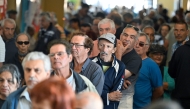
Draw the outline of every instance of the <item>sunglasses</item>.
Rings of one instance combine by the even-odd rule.
[[[29,44],[29,41],[23,41],[25,42],[21,41],[18,41],[17,44],[22,45],[24,44],[27,45]]]
[[[126,27],[131,28],[133,28],[135,31],[140,32],[140,29],[132,25],[128,24],[127,23]]]
[[[145,47],[143,46],[147,45],[149,44],[145,44],[140,42],[138,45],[141,47]]]

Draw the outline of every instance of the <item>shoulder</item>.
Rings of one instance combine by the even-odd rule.
[[[85,83],[89,88],[89,86],[92,87],[94,86],[88,78],[80,74],[79,74],[82,79],[83,79]]]
[[[18,98],[25,89],[27,87],[22,87],[18,89],[9,95],[7,99],[6,97],[6,101],[12,101],[14,99]]]

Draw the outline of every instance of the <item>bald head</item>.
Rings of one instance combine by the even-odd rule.
[[[82,109],[103,109],[103,103],[100,97],[97,93],[89,92],[85,92],[78,94],[76,98],[77,100],[77,102],[76,107]]]

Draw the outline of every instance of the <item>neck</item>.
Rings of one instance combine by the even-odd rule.
[[[128,53],[134,49],[132,48],[130,49],[126,49],[126,51],[122,54],[124,55]]]
[[[81,71],[82,67],[84,64],[87,58],[85,58],[79,57],[81,58],[77,57],[79,58],[74,58],[73,62],[74,60],[74,70],[79,73]]]
[[[64,77],[66,79],[70,77],[71,76],[71,72],[69,66],[68,67],[60,68],[61,69],[56,69],[54,70],[56,75],[60,77]]]
[[[141,56],[142,61],[143,60],[147,58],[147,56],[148,55],[144,54],[142,55]]]
[[[19,57],[25,57],[28,53],[29,52],[23,53],[19,51],[18,52]]]
[[[1,93],[0,95],[0,99],[5,100],[6,100],[6,96],[3,96]]]

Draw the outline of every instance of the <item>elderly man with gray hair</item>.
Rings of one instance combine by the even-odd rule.
[[[41,52],[32,52],[28,54],[27,55],[24,59],[22,63],[22,64],[24,71],[24,76],[26,83],[26,87],[23,87],[19,89],[11,94],[9,96],[4,103],[2,107],[2,109],[31,109],[31,105],[30,94],[29,94],[31,89],[38,83],[48,78],[49,78],[50,75],[51,65],[49,57]]]
[[[3,65],[0,69],[0,108],[1,108],[5,100],[9,95],[11,93],[17,90],[20,86],[20,79],[21,77],[18,69],[15,65],[11,64],[7,64]]]

